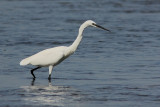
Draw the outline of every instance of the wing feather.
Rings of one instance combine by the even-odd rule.
[[[25,65],[30,64],[38,66],[43,66],[56,65],[61,62],[64,58],[64,53],[67,47],[61,46],[62,47],[58,47],[47,49],[42,51],[27,58],[26,58],[20,62],[20,65]]]

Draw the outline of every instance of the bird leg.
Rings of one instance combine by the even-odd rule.
[[[51,74],[49,74],[48,80],[51,81]]]
[[[31,86],[34,86],[35,80],[35,78],[33,78],[33,80],[31,82]]]
[[[49,67],[49,75],[48,79],[50,80],[51,79],[51,75],[53,67],[51,64]]]
[[[42,67],[37,67],[31,70],[31,75],[32,73],[34,80],[36,78],[33,72],[38,69]]]

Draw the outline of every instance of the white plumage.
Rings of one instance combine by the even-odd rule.
[[[20,63],[20,65],[26,65],[31,64],[37,66],[45,67],[50,65],[54,65],[54,66],[58,64],[69,55],[71,55],[71,53],[69,51],[69,47],[63,46],[58,46],[60,47],[49,48],[51,49],[46,49],[42,51],[27,58],[23,59]]]
[[[24,66],[25,65],[31,64],[32,65],[37,66],[37,68],[31,70],[31,73],[35,79],[34,73],[33,75],[33,71],[42,67],[49,67],[49,80],[51,77],[51,75],[53,67],[55,66],[71,55],[74,53],[78,46],[82,38],[82,34],[84,29],[89,26],[99,27],[99,28],[109,31],[109,30],[102,27],[98,25],[93,21],[91,20],[89,20],[85,22],[80,26],[78,35],[76,39],[73,43],[73,44],[67,47],[68,46],[60,46],[52,48],[46,49],[42,51],[27,58],[23,59],[20,63],[20,65]]]

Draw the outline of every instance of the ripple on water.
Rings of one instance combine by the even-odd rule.
[[[160,54],[160,38],[159,34],[160,30],[160,13],[160,0],[101,0],[101,2],[97,0],[81,0],[77,1],[73,0],[64,1],[58,0],[0,0],[0,71],[0,106],[16,106],[56,106],[60,107],[64,106],[73,107],[98,107],[141,107],[145,106],[152,107],[159,107],[160,103],[160,92],[159,79],[160,62],[159,58]],[[59,72],[54,72],[54,85],[42,85],[41,82],[47,79],[48,74],[42,71],[48,71],[48,69],[37,71],[37,78],[41,78],[35,82],[31,82],[31,86],[26,84],[30,84],[31,75],[28,68],[19,66],[19,62],[21,59],[47,48],[62,45],[70,45],[77,35],[80,24],[87,19],[91,19],[95,21],[99,24],[111,30],[112,34],[99,29],[91,28],[87,28],[84,32],[84,37],[78,49],[74,55],[55,68]]]
[[[70,103],[78,101],[77,102],[81,99],[87,95],[83,94],[82,93],[80,90],[77,90],[69,86],[54,86],[50,85],[48,86],[23,86],[17,89],[13,89],[3,90],[0,91],[1,95],[0,93],[1,98],[0,99],[1,105],[5,105],[7,104],[3,101],[7,100],[8,103],[10,103],[14,102],[13,106],[16,105],[24,105],[22,104],[35,106],[42,105],[46,105],[59,106],[57,107],[61,106],[70,105]],[[8,96],[12,96],[10,98],[6,97]]]

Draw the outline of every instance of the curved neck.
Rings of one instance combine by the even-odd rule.
[[[78,35],[76,39],[70,47],[73,52],[75,52],[75,51],[79,45],[81,41],[83,36],[82,35],[82,34],[84,30],[87,26],[84,24],[82,24],[79,29],[79,31]]]

